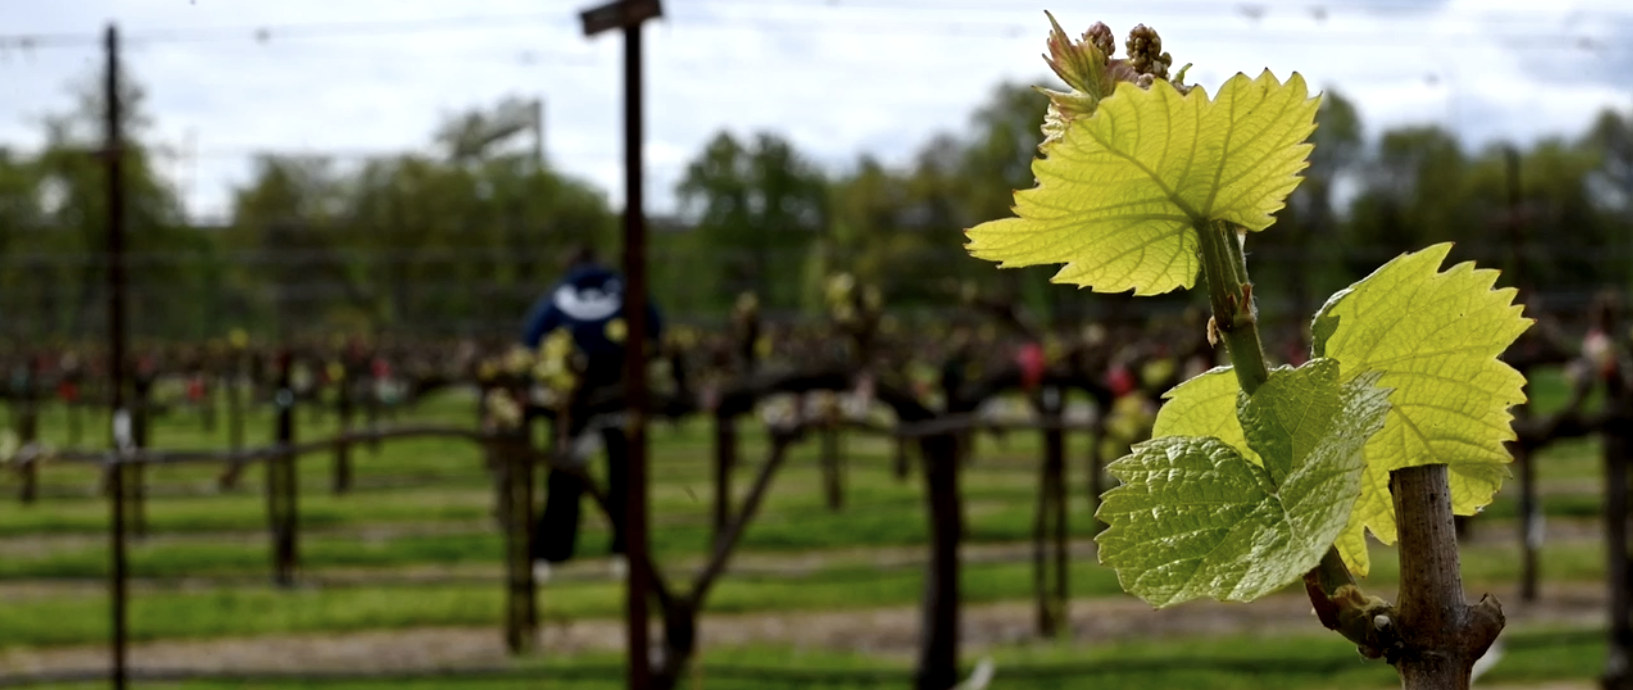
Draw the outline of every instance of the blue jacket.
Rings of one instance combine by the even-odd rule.
[[[535,303],[527,317],[522,338],[523,345],[535,350],[546,336],[558,328],[568,328],[577,347],[588,358],[585,385],[605,385],[621,380],[624,346],[607,338],[607,324],[614,319],[624,317],[624,282],[620,275],[602,266],[591,264],[574,269]],[[649,297],[647,308],[648,342],[657,342],[662,331],[661,315]]]

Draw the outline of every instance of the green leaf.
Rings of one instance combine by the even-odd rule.
[[[1377,375],[1360,376],[1340,386],[1340,365],[1336,360],[1317,358],[1296,369],[1277,368],[1252,397],[1239,396],[1238,419],[1248,444],[1263,457],[1264,466],[1275,485],[1284,486],[1295,467],[1305,463],[1326,461],[1316,456],[1338,450],[1354,449],[1357,459],[1364,442],[1381,428],[1388,408],[1387,391],[1374,388]]]
[[[1182,95],[1170,84],[1159,79],[1148,91],[1125,81],[1089,116],[1069,121],[1061,138],[1046,142],[1032,168],[1039,186],[1015,193],[1017,217],[987,222],[967,231],[970,254],[1009,267],[1067,263],[1052,279],[1105,292],[1133,291],[1142,296],[1194,286],[1199,266],[1196,225],[1221,219],[1251,230],[1264,230],[1298,183],[1312,146],[1303,142],[1313,130],[1319,98],[1309,98],[1303,78],[1296,73],[1283,85],[1267,70],[1254,80],[1238,73],[1211,100],[1201,87]]]
[[[1358,499],[1367,441],[1382,429],[1390,408],[1388,391],[1374,386],[1379,377],[1371,373],[1340,383],[1340,364],[1333,359],[1314,359],[1296,370],[1276,369],[1250,399],[1244,395],[1239,405],[1240,422],[1250,445],[1263,457],[1265,470],[1286,496],[1299,496],[1315,501],[1309,505],[1288,505],[1288,519],[1295,522],[1295,532],[1321,535],[1310,539],[1319,546],[1318,560],[1339,534],[1338,530],[1325,531],[1332,524],[1346,525],[1354,503]],[[1339,500],[1331,500],[1320,491],[1300,489],[1305,485],[1328,481],[1323,472],[1335,476],[1347,488]]]
[[[1510,456],[1503,443],[1514,438],[1509,407],[1525,401],[1523,375],[1496,358],[1532,323],[1512,301],[1514,289],[1492,290],[1498,271],[1476,270],[1469,262],[1438,272],[1452,245],[1440,244],[1393,259],[1368,277],[1330,298],[1312,323],[1315,354],[1340,361],[1343,381],[1379,374],[1377,385],[1394,389],[1390,397],[1392,408],[1384,427],[1367,445],[1361,495],[1338,547],[1351,570],[1364,576],[1370,568],[1362,530],[1369,530],[1384,544],[1394,543],[1396,527],[1388,480],[1390,470],[1425,464],[1448,464],[1454,512],[1469,516],[1488,503],[1508,475]]]
[[[1123,588],[1160,608],[1206,595],[1221,600],[1250,601],[1277,589],[1312,569],[1341,532],[1358,493],[1364,462],[1361,451],[1370,435],[1381,427],[1388,408],[1386,392],[1374,388],[1366,377],[1340,386],[1338,366],[1329,360],[1316,360],[1298,369],[1279,368],[1251,399],[1240,402],[1241,427],[1272,470],[1253,465],[1236,446],[1214,437],[1168,436],[1143,443],[1108,468],[1123,484],[1105,495],[1098,516],[1111,526],[1097,538],[1101,561],[1117,570]]]
[[[1166,402],[1159,409],[1152,431],[1153,439],[1168,436],[1191,436],[1219,438],[1243,453],[1244,458],[1256,465],[1263,465],[1259,455],[1250,448],[1237,416],[1237,404],[1241,389],[1232,367],[1225,366],[1212,369],[1177,385],[1162,396]]]

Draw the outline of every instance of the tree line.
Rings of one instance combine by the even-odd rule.
[[[162,172],[139,85],[121,97],[130,116],[126,154],[132,323],[138,337],[200,339],[243,327],[261,336],[390,331],[449,336],[511,336],[527,307],[559,274],[562,256],[587,243],[616,258],[617,214],[604,191],[556,168],[521,140],[527,100],[509,99],[445,119],[423,151],[352,161],[323,157],[260,156],[249,180],[234,189],[224,224],[190,223],[175,182]],[[1009,213],[1010,190],[1029,188],[1047,99],[1026,86],[1004,83],[975,111],[963,130],[932,135],[906,162],[890,164],[864,153],[838,171],[776,132],[717,133],[686,166],[677,187],[678,214],[652,219],[652,282],[657,299],[676,319],[721,320],[743,292],[754,292],[765,314],[790,318],[821,313],[827,277],[843,271],[876,288],[893,309],[932,315],[975,294],[1019,304],[1058,323],[1129,313],[1135,308],[1125,294],[1086,298],[1047,288],[1048,267],[993,272],[963,255],[963,229]],[[1517,147],[1499,144],[1471,150],[1453,132],[1432,124],[1367,133],[1353,104],[1339,93],[1326,93],[1307,177],[1280,215],[1276,232],[1254,240],[1256,280],[1284,299],[1262,304],[1270,323],[1314,310],[1313,299],[1358,279],[1367,268],[1407,249],[1446,240],[1459,242],[1453,257],[1503,267],[1506,283],[1542,289],[1531,296],[1552,310],[1580,310],[1601,286],[1625,286],[1633,273],[1633,113],[1603,112],[1587,131]],[[100,332],[106,217],[101,132],[103,99],[87,82],[67,111],[42,118],[46,145],[33,153],[0,147],[0,329],[10,338],[93,338]],[[1142,301],[1140,310],[1184,308],[1191,297]]]

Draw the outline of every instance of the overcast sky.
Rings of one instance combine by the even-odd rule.
[[[663,0],[666,17],[647,29],[647,158],[650,213],[674,210],[673,186],[685,163],[715,131],[777,130],[832,170],[841,170],[865,152],[899,164],[936,131],[962,130],[971,112],[1003,79],[1034,83],[1048,73],[1041,59],[1048,7],[1073,33],[1103,19],[1121,36],[1137,21],[1159,28],[1177,66],[1192,61],[1191,81],[1213,89],[1233,72],[1302,72],[1315,87],[1340,91],[1358,103],[1370,135],[1404,123],[1450,124],[1474,145],[1499,139],[1526,141],[1548,135],[1574,135],[1604,106],[1633,107],[1633,8],[1606,2],[1491,0],[1377,0],[1225,2],[1190,0],[1102,2],[1035,0]],[[101,63],[100,31],[116,21],[130,44],[124,59],[149,92],[155,139],[177,151],[170,168],[196,218],[220,215],[256,151],[331,153],[343,157],[426,148],[441,117],[511,95],[546,99],[547,155],[557,167],[589,180],[621,204],[621,37],[583,38],[576,13],[588,3],[546,0],[8,0],[0,5],[0,145],[39,146],[39,116],[71,107],[68,84],[93,76]]]

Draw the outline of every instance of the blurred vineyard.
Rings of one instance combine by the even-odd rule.
[[[1261,614],[1226,605],[1191,605],[1157,613],[1124,598],[1113,574],[1093,561],[1093,497],[1109,485],[1102,466],[1147,435],[1161,392],[1216,363],[1197,314],[1053,330],[1026,307],[971,291],[936,323],[905,328],[870,285],[842,279],[828,283],[822,317],[799,325],[773,325],[747,299],[717,328],[672,328],[653,363],[652,546],[673,598],[719,563],[718,583],[701,606],[697,671],[721,687],[893,687],[924,676],[927,649],[947,643],[960,667],[986,657],[1020,688],[1067,684],[1322,687],[1334,676],[1382,686],[1392,680],[1386,668],[1359,666],[1341,640],[1312,636],[1301,593],[1279,594]],[[398,676],[406,682],[505,687],[535,678],[599,688],[617,683],[621,582],[604,559],[608,522],[595,513],[583,538],[584,556],[545,582],[526,582],[527,610],[516,614],[516,565],[508,549],[518,524],[505,521],[510,473],[491,451],[457,438],[369,439],[415,427],[494,430],[494,392],[533,410],[532,446],[548,450],[558,403],[530,352],[460,339],[312,339],[277,345],[241,333],[218,342],[156,344],[137,350],[132,386],[133,434],[148,464],[121,497],[129,526],[131,657],[136,680],[190,688],[229,684],[364,687]],[[1617,432],[1621,340],[1604,337],[1615,305],[1604,301],[1598,321],[1571,324],[1548,318],[1507,355],[1534,378],[1517,449],[1520,477],[1483,515],[1463,523],[1469,585],[1516,602],[1500,678],[1581,678],[1604,652],[1604,515],[1618,499],[1604,487],[1593,435]],[[101,677],[108,570],[107,380],[96,349],[38,349],[8,358],[6,472],[0,473],[0,650],[6,684],[46,685]],[[934,596],[939,555],[952,548],[953,595]],[[1393,550],[1377,548],[1374,584],[1388,591],[1395,570]],[[352,441],[285,452],[348,433]],[[285,462],[295,481],[279,487],[275,468]],[[956,466],[950,489],[929,477]],[[956,635],[936,626],[951,605]],[[271,507],[287,491],[294,514]],[[541,454],[537,472],[561,470]]]
[[[626,388],[582,392],[574,358],[519,343],[523,316],[585,246],[618,257],[619,207],[545,154],[541,101],[515,97],[448,115],[416,151],[256,151],[251,172],[217,214],[190,208],[139,77],[117,71],[123,85],[111,99],[88,81],[38,123],[43,147],[0,149],[0,625],[0,687],[86,687],[105,677],[110,636],[141,687],[621,687],[626,670],[622,615],[630,580],[608,548],[618,489],[600,459],[575,465],[566,447],[569,421],[622,412]],[[667,326],[649,354],[650,477],[654,669],[674,688],[916,687],[1019,688],[1384,688],[1394,675],[1314,625],[1307,598],[1293,587],[1252,608],[1201,602],[1157,611],[1131,599],[1095,555],[1097,497],[1114,483],[1104,466],[1150,435],[1157,408],[1174,385],[1222,363],[1200,293],[1135,300],[1051,286],[1048,267],[997,271],[962,250],[966,227],[1009,214],[1013,190],[1030,187],[1046,101],[1026,85],[998,85],[959,130],[927,135],[906,163],[861,156],[841,167],[776,131],[720,132],[688,159],[673,190],[677,206],[649,222],[647,282]],[[1472,150],[1437,125],[1369,131],[1351,100],[1327,91],[1306,176],[1270,231],[1250,237],[1267,352],[1278,364],[1304,361],[1315,302],[1401,252],[1452,239],[1454,259],[1498,268],[1537,323],[1503,358],[1531,379],[1511,444],[1516,477],[1485,512],[1458,522],[1468,590],[1501,595],[1512,618],[1480,682],[1521,686],[1596,679],[1627,688],[1633,639],[1628,443],[1633,440],[1633,336],[1622,308],[1633,281],[1633,113],[1605,112],[1572,136]],[[530,554],[544,478],[557,472],[589,482],[580,557],[543,578]],[[1389,595],[1399,575],[1394,550],[1375,546],[1370,589]],[[109,325],[110,303],[126,303],[125,336]],[[125,133],[103,140],[117,102]]]

